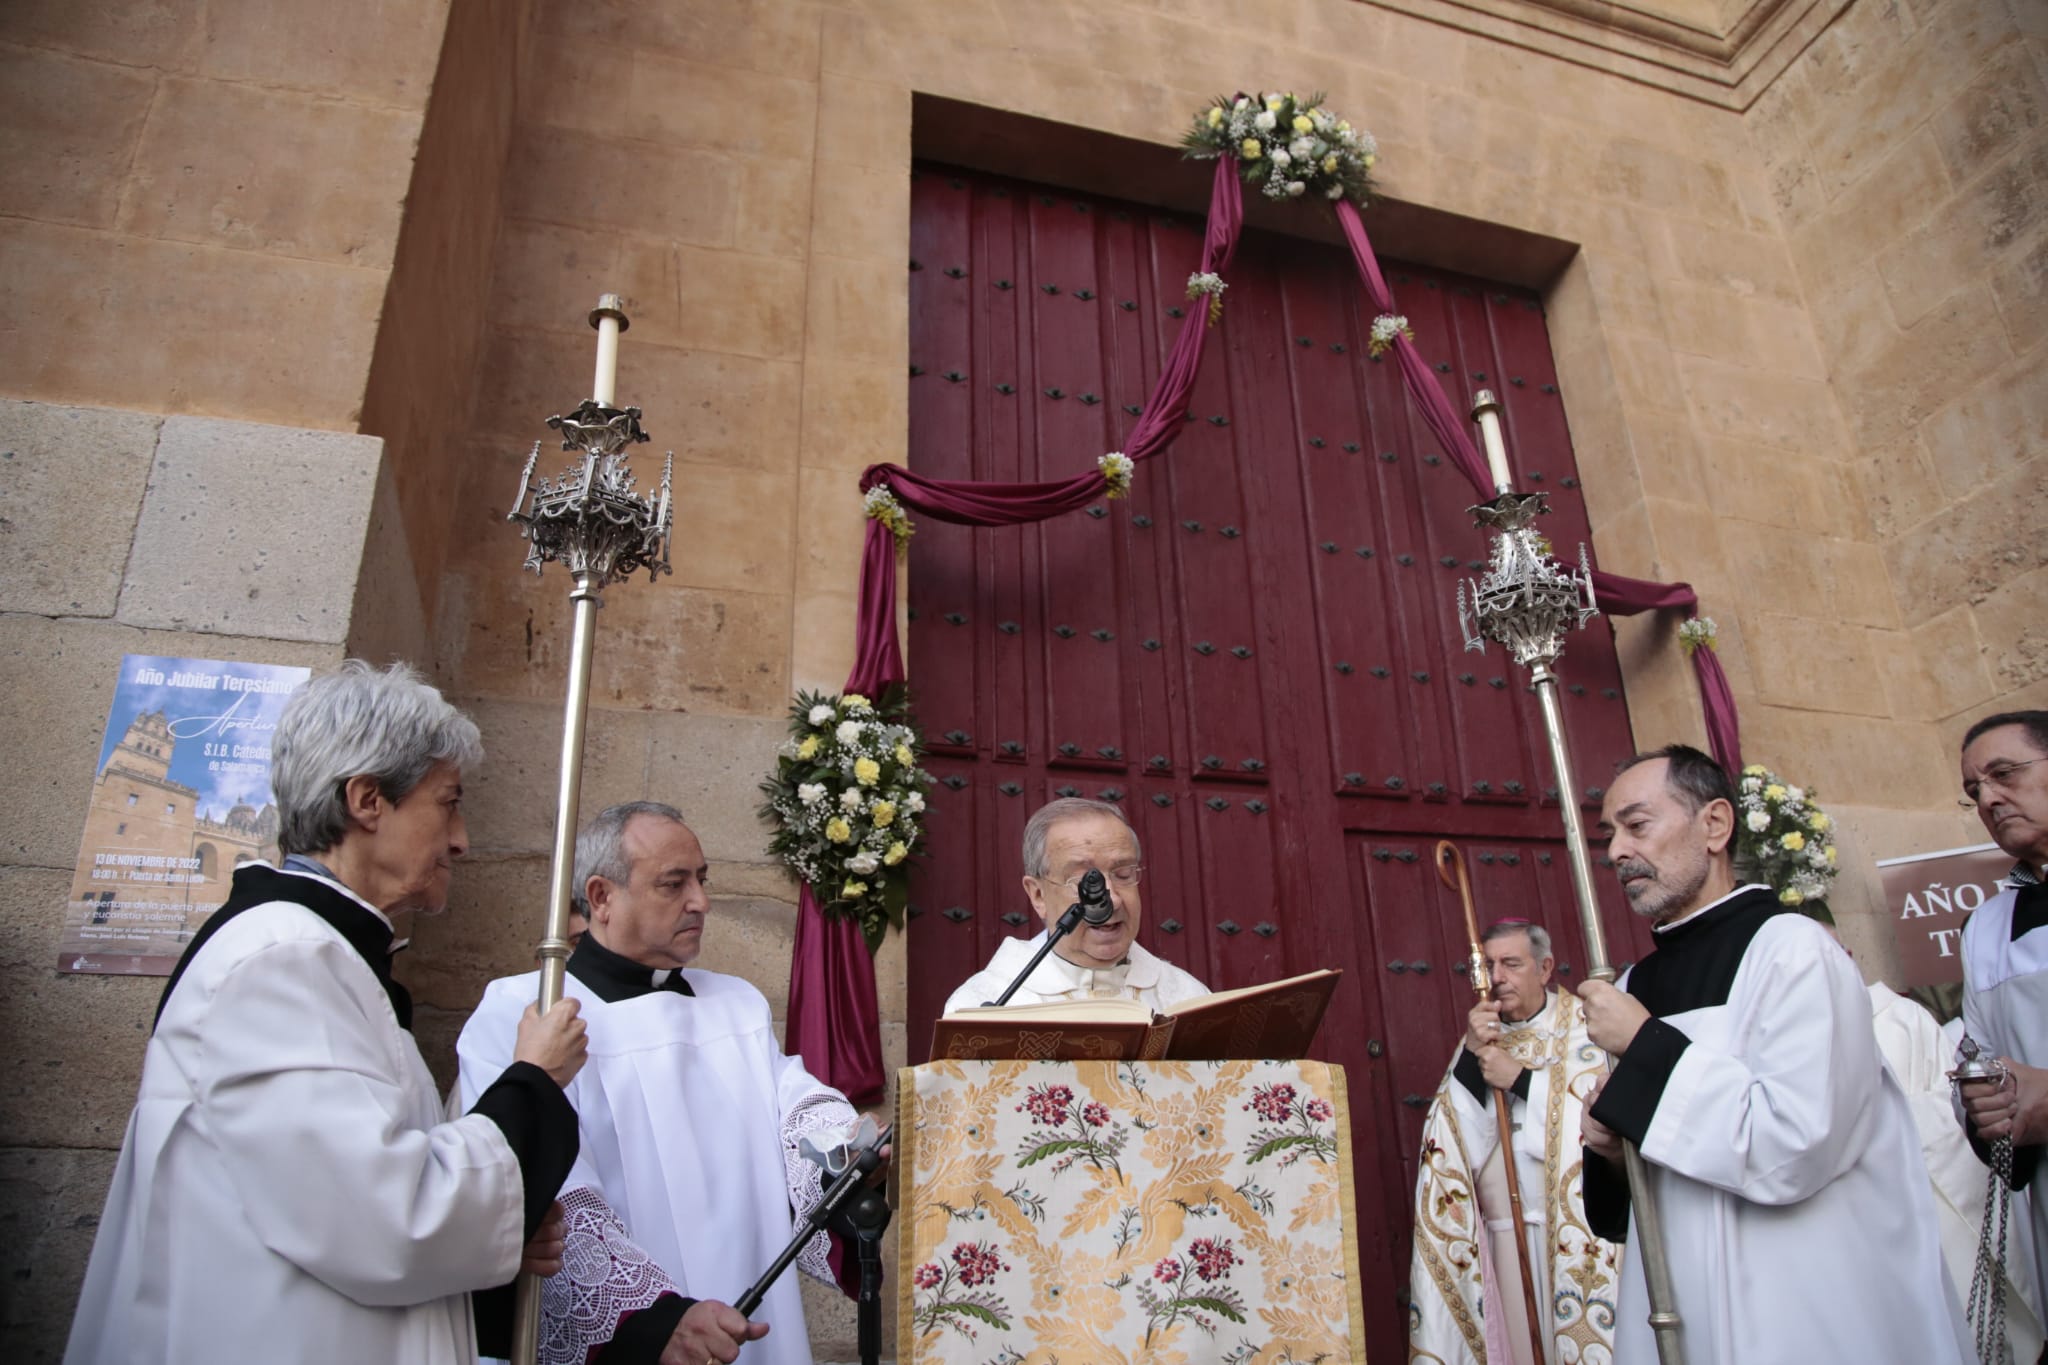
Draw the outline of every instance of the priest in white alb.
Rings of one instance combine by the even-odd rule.
[[[2048,710],[1994,714],[1975,723],[1966,734],[1961,753],[1962,787],[1991,837],[2015,862],[1998,894],[1975,911],[1963,930],[1964,1018],[1967,1034],[2005,1066],[2004,1082],[1968,1085],[1962,1098],[1969,1135],[1981,1158],[1989,1156],[1989,1144],[2004,1136],[2013,1142],[2013,1175],[2022,1192],[2014,1196],[2008,1266],[2014,1278],[2029,1285],[2035,1306],[2048,1311],[2048,1190],[2038,1172],[2048,1133]]]
[[[702,846],[675,808],[635,801],[604,810],[578,835],[575,880],[589,911],[589,930],[567,962],[566,994],[581,1004],[589,1032],[589,1064],[569,1091],[582,1123],[582,1152],[559,1197],[568,1217],[563,1271],[544,1284],[540,1359],[553,1365],[729,1362],[741,1356],[760,1365],[807,1365],[811,1356],[798,1279],[787,1272],[776,1281],[751,1322],[730,1307],[785,1248],[821,1194],[821,1168],[803,1156],[804,1139],[826,1146],[860,1121],[850,1104],[781,1050],[767,999],[741,978],[695,968],[709,911],[708,868]],[[512,1044],[514,1020],[537,992],[536,973],[492,981],[458,1041],[462,1096],[488,1083]],[[833,1284],[830,1238],[822,1232],[807,1244],[796,1266]]]
[[[1986,1171],[1953,1116],[1953,1087],[1947,1074],[1954,1064],[1954,1049],[1928,1010],[1879,981],[1867,986],[1872,1005],[1873,1023],[1880,1051],[1905,1092],[1920,1140],[1937,1216],[1941,1246],[1952,1281],[1960,1291],[1967,1288],[1975,1269],[1986,1188]],[[2011,1275],[2009,1264],[2006,1292],[2006,1335],[2017,1362],[2033,1362],[2042,1354],[2044,1339],[2029,1277]]]
[[[411,1034],[411,999],[389,964],[413,912],[436,913],[447,903],[452,863],[467,847],[461,780],[482,758],[476,726],[402,665],[382,672],[356,661],[306,684],[288,704],[271,739],[283,865],[248,863],[235,870],[230,898],[195,935],[165,987],[65,1355],[68,1365],[233,1361],[471,1365],[477,1354],[469,1293],[501,1283],[521,1268],[550,1273],[561,1254],[550,1206],[577,1153],[577,1123],[562,1090],[583,1063],[583,1031],[574,1003],[513,1014],[503,1055],[451,1119]]]
[[[1112,917],[1100,925],[1082,924],[1059,941],[1005,1004],[1022,1005],[1099,998],[1132,998],[1156,1010],[1209,993],[1191,974],[1149,952],[1135,941],[1142,922],[1141,853],[1138,837],[1118,807],[1101,801],[1072,797],[1055,799],[1032,815],[1023,836],[1023,891],[1047,932],[1076,901],[1079,881],[1090,871],[1103,872],[1112,904]],[[988,966],[972,976],[951,994],[944,1009],[949,1014],[994,1002],[1027,965],[1046,939],[1045,931],[1031,938],[1004,938]]]
[[[1785,907],[1766,885],[1737,886],[1731,864],[1736,795],[1727,772],[1699,750],[1674,744],[1626,762],[1604,797],[1610,859],[1633,910],[1655,922],[1656,947],[1616,984],[1589,981],[1578,987],[1592,1041],[1615,1057],[1614,1069],[1589,1098],[1583,1124],[1587,1218],[1596,1234],[1626,1242],[1614,1353],[1619,1362],[1656,1360],[1639,1233],[1623,1171],[1622,1138],[1638,1143],[1659,1212],[1686,1358],[1692,1365],[1856,1361],[1957,1365],[1969,1354],[1959,1303],[1942,1261],[1932,1197],[1905,1095],[1880,1060],[1863,983],[1851,960],[1819,923]]]
[[[1452,1365],[1541,1365],[1545,1362],[1609,1365],[1620,1247],[1595,1237],[1587,1226],[1581,1190],[1580,1104],[1604,1070],[1604,1057],[1588,1040],[1576,996],[1551,984],[1555,964],[1548,931],[1525,920],[1509,919],[1491,925],[1481,937],[1492,993],[1469,1011],[1467,1035],[1426,1116],[1416,1194],[1416,1219],[1410,1278],[1410,1357]],[[1528,1255],[1544,1327],[1541,1347],[1531,1341],[1517,1255],[1517,1238],[1498,1131],[1495,1091],[1509,1096],[1514,1156],[1523,1203],[1520,1254]]]

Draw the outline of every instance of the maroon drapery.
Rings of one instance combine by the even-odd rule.
[[[801,887],[791,973],[786,1040],[812,1073],[862,1105],[880,1100],[885,1077],[880,1055],[879,1016],[872,964],[858,925],[849,918],[826,918],[809,884]],[[863,491],[882,481],[909,511],[956,524],[995,526],[1032,523],[1086,506],[1109,491],[1099,468],[1064,480],[1022,484],[930,479],[896,465],[878,464],[865,471],[859,484]],[[873,696],[906,678],[896,626],[896,546],[892,533],[879,521],[871,520],[866,529],[858,606],[856,658],[844,690]],[[1164,450],[1179,434],[1203,355],[1208,309],[1189,308],[1155,388],[1128,440],[1125,455],[1138,463]],[[1242,191],[1232,161],[1222,159],[1216,167],[1200,269],[1220,273],[1234,255],[1242,224]]]
[[[801,889],[790,985],[787,1038],[812,1072],[862,1105],[880,1099],[884,1081],[872,963],[858,926],[851,918],[827,919],[808,884]],[[949,523],[987,527],[1026,524],[1080,509],[1110,491],[1100,469],[1037,484],[931,479],[890,463],[866,468],[859,485],[863,492],[882,482],[908,511]],[[858,605],[856,660],[844,690],[873,696],[906,678],[896,624],[896,541],[880,519],[866,527]],[[1178,437],[1203,356],[1209,309],[1189,308],[1160,377],[1127,441],[1126,456],[1140,463],[1162,452]],[[1405,387],[1450,460],[1485,500],[1494,494],[1485,463],[1413,341],[1398,335],[1391,344]],[[1703,647],[1691,652],[1712,752],[1732,773],[1740,768],[1739,735],[1732,694],[1713,650]],[[1242,198],[1236,163],[1225,157],[1216,165],[1200,270],[1220,273],[1234,256],[1242,225]],[[1610,615],[1696,607],[1698,597],[1687,583],[1663,584],[1594,571],[1596,601]],[[1370,298],[1379,313],[1394,313],[1394,303],[1356,208],[1347,200],[1337,202],[1338,220]]]

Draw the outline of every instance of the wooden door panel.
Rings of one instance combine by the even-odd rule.
[[[1320,747],[1325,784],[1335,793],[1405,800],[1402,791],[1385,786],[1386,775],[1417,771],[1416,728],[1386,723],[1398,689],[1405,649],[1399,625],[1401,604],[1390,580],[1393,565],[1377,474],[1363,440],[1369,429],[1357,373],[1357,332],[1348,302],[1325,269],[1308,278],[1286,277],[1283,335],[1289,344],[1291,395],[1299,419],[1295,436],[1297,481],[1307,512],[1304,540],[1295,553],[1309,580],[1319,648],[1307,662],[1320,686],[1328,742]]]

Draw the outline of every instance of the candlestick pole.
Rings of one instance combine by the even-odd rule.
[[[523,470],[515,506],[506,519],[520,525],[529,545],[524,567],[538,574],[549,561],[561,561],[573,576],[571,636],[548,905],[539,949],[539,1008],[544,1014],[562,998],[564,989],[580,791],[596,621],[603,588],[645,567],[651,580],[668,571],[672,456],[665,463],[658,496],[636,493],[624,451],[648,438],[639,426],[640,409],[613,407],[619,335],[629,325],[618,295],[605,294],[589,320],[599,332],[594,396],[566,416],[549,417],[547,425],[562,434],[562,449],[580,454],[557,479],[533,480],[541,446],[536,441]],[[522,1272],[516,1283],[513,1359],[519,1365],[534,1365],[538,1352],[541,1299],[539,1278]]]
[[[1490,392],[1480,390],[1472,413],[1482,428],[1498,496],[1470,509],[1478,527],[1492,532],[1489,568],[1479,581],[1460,580],[1456,602],[1467,649],[1483,652],[1489,639],[1499,642],[1519,664],[1529,668],[1541,709],[1564,822],[1573,889],[1588,957],[1588,978],[1611,982],[1614,978],[1592,883],[1589,850],[1568,749],[1554,663],[1562,654],[1565,635],[1598,613],[1583,545],[1576,568],[1556,560],[1532,519],[1549,510],[1545,494],[1513,492],[1498,429],[1498,406]],[[1660,1217],[1643,1159],[1634,1143],[1624,1142],[1624,1162],[1650,1306],[1649,1318],[1662,1365],[1684,1365],[1680,1326]]]

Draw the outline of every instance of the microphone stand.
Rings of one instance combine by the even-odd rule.
[[[857,1302],[858,1348],[861,1365],[879,1365],[881,1345],[881,1293],[882,1277],[881,1241],[891,1219],[891,1210],[882,1189],[868,1185],[831,1221],[832,1230],[854,1240],[861,1272]]]
[[[805,1219],[804,1224],[767,1270],[733,1305],[744,1316],[751,1318],[774,1282],[819,1232],[824,1231],[832,1220],[856,1200],[867,1179],[881,1163],[881,1147],[888,1143],[891,1130],[884,1130],[873,1146],[862,1151],[827,1189]],[[884,1226],[887,1220],[887,1204],[883,1200]],[[879,1262],[876,1267],[877,1292],[879,1288]],[[875,1234],[878,1249],[880,1229]]]
[[[1107,895],[1106,882],[1101,871],[1092,869],[1081,879],[1077,889],[1078,899],[1055,923],[1049,931],[1045,942],[997,1000],[984,1003],[990,1006],[1004,1006],[1051,951],[1060,939],[1073,931],[1085,918],[1092,926],[1106,923],[1113,913],[1113,906]]]

